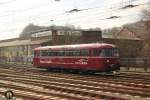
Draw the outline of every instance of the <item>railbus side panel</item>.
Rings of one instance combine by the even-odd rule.
[[[117,63],[118,59],[117,61],[118,58],[108,58],[92,57],[58,57],[60,58],[56,57],[38,57],[34,59],[34,61],[35,63],[36,61],[35,66],[43,68],[62,68],[77,69],[91,70],[104,71],[109,68],[107,68],[107,67],[112,64],[117,64],[118,62]]]

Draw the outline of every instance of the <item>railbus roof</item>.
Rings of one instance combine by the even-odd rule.
[[[118,47],[116,45],[104,43],[91,43],[87,44],[79,44],[67,45],[63,45],[49,46],[38,47],[33,50],[64,50],[77,49],[84,49],[97,48],[109,48]]]

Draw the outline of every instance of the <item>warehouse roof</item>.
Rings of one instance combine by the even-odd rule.
[[[23,45],[27,45],[31,43],[31,40],[29,39],[22,40],[18,39],[12,39],[12,40],[0,42],[0,47],[4,47],[13,46]]]
[[[52,39],[49,37],[43,37],[39,38],[27,38],[29,39],[25,38],[16,38],[4,40],[0,41],[0,47],[4,47],[15,46],[24,45],[28,45],[39,44],[50,41]]]

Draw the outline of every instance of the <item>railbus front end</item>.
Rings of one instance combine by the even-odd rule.
[[[98,70],[108,72],[115,71],[119,71],[120,69],[120,64],[119,51],[117,47],[113,47],[107,46],[108,47],[98,48],[93,49],[93,57],[95,57],[93,64],[94,63],[98,63],[100,69]]]

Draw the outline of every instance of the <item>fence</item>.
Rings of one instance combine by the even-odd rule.
[[[32,64],[32,59],[34,58],[32,56],[30,57],[0,57],[0,63],[8,63],[21,64]]]
[[[144,71],[150,71],[150,58],[123,58],[119,59],[121,60],[122,69],[123,68],[127,70],[134,70],[137,71],[137,70],[141,71],[139,70]]]

